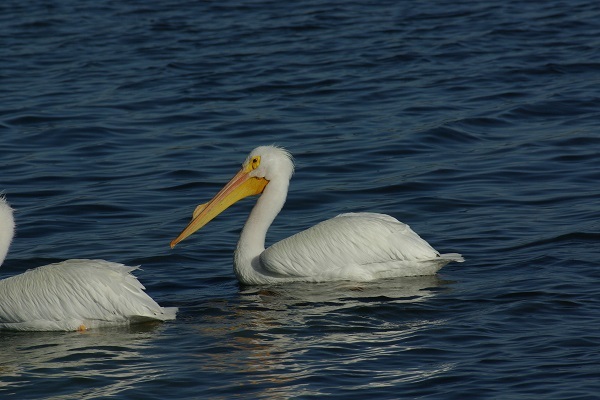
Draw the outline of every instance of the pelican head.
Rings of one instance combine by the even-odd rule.
[[[201,228],[229,207],[238,201],[249,196],[262,194],[266,187],[271,184],[285,185],[285,192],[294,170],[293,158],[287,150],[276,146],[259,146],[252,151],[244,161],[240,170],[209,202],[197,206],[193,214],[192,220],[179,236],[170,243],[171,248]]]
[[[249,173],[251,177],[263,178],[268,181],[280,179],[290,180],[294,170],[293,157],[288,151],[280,147],[274,146],[258,146],[248,156],[242,165],[242,169],[252,167]]]

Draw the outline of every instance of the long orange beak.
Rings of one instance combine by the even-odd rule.
[[[177,238],[170,242],[171,249],[180,242],[201,228],[229,207],[238,201],[246,197],[254,195],[261,194],[268,183],[266,179],[262,178],[250,177],[249,174],[252,170],[251,165],[243,168],[222,188],[214,198],[207,203],[199,205],[193,213],[193,219]]]

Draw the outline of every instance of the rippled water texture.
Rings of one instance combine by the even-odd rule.
[[[119,2],[7,0],[0,3],[0,188],[17,212],[17,235],[0,277],[6,277],[43,264],[71,258],[100,258],[144,267],[136,273],[151,296],[163,305],[180,307],[177,320],[165,324],[78,333],[0,333],[0,397],[8,399],[175,398],[497,398],[592,399],[600,392],[599,319],[599,169],[600,6],[595,1],[380,2],[371,3],[309,1],[198,2],[170,1]],[[232,251],[254,199],[239,203],[172,251],[168,245],[187,222],[195,206],[208,200],[235,172],[252,147],[273,142],[286,147],[295,155],[296,168],[287,203],[267,237],[269,244],[344,211],[386,212],[406,223],[441,252],[461,252],[468,262],[448,265],[437,276],[361,283],[299,284],[264,287],[239,287],[232,270]]]

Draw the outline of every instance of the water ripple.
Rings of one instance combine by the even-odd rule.
[[[456,3],[383,1],[366,6],[360,2],[180,2],[49,3],[36,5],[10,0],[0,3],[0,77],[5,100],[0,108],[2,191],[16,210],[17,236],[0,274],[4,277],[47,263],[75,257],[103,258],[143,267],[137,273],[150,295],[162,304],[181,308],[177,320],[167,325],[84,334],[0,334],[0,395],[9,398],[224,398],[240,397],[449,398],[485,397],[592,398],[600,391],[596,377],[597,347],[598,216],[597,120],[598,3],[589,1],[535,3],[509,2]],[[268,235],[269,244],[345,211],[385,212],[407,223],[439,250],[463,252],[468,262],[444,267],[438,277],[412,280],[251,288],[239,287],[232,270],[232,252],[253,200],[241,201],[173,252],[167,244],[188,220],[195,205],[208,201],[237,170],[245,155],[256,145],[274,143],[290,148],[297,164],[286,205]]]

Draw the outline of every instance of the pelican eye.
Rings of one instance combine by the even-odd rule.
[[[261,160],[260,156],[256,156],[252,158],[250,165],[251,165],[251,169],[254,170],[260,165],[260,160]]]

